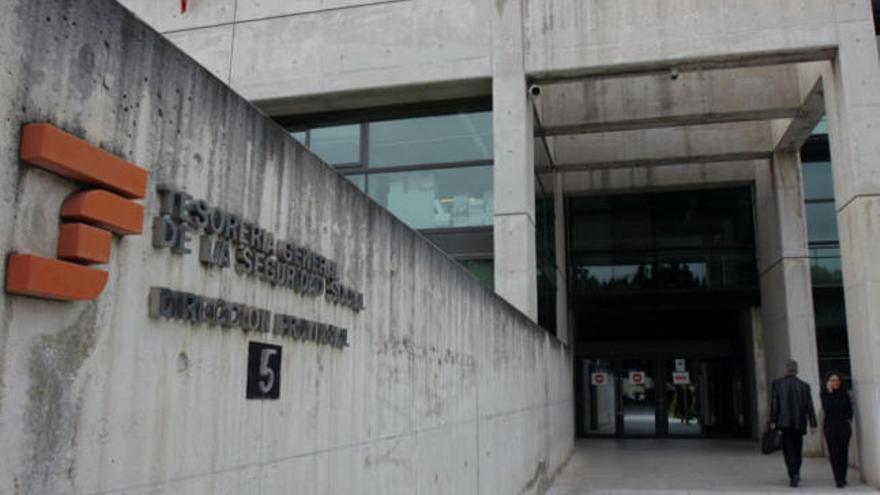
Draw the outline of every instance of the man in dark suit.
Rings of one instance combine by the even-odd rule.
[[[783,452],[790,480],[790,486],[795,487],[799,484],[802,459],[803,436],[806,434],[808,423],[811,433],[816,433],[817,423],[809,384],[797,378],[798,368],[797,361],[789,360],[786,364],[786,372],[785,376],[774,381],[772,385],[771,418],[771,428],[779,428],[782,432],[782,440]]]

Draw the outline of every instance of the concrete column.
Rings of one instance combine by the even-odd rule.
[[[759,234],[758,262],[761,294],[761,309],[765,348],[767,378],[772,380],[783,375],[786,360],[795,359],[800,365],[799,377],[811,385],[814,403],[818,408],[819,377],[811,278],[806,229],[805,212],[800,160],[798,152],[776,152],[770,162],[759,165],[756,174],[757,215]],[[822,451],[821,435],[809,435],[805,440],[805,453],[818,456]],[[758,399],[766,401],[768,396]]]
[[[766,347],[761,316],[761,311],[759,307],[752,307],[742,311],[742,329],[748,349],[747,362],[749,381],[749,387],[753,398],[751,406],[752,418],[752,432],[755,439],[759,439],[768,421],[769,413],[769,380],[767,376],[765,351]]]
[[[826,109],[828,118],[838,225],[842,256],[847,322],[857,412],[856,417],[862,475],[868,483],[880,487],[880,358],[880,248],[880,66],[868,0],[852,0],[835,4],[838,27],[838,52],[824,78]]]
[[[497,293],[533,320],[537,321],[537,285],[535,207],[533,110],[528,99],[523,57],[523,25],[521,0],[492,2],[493,78],[494,170],[495,215],[494,219],[495,271],[495,288]]]
[[[553,176],[554,211],[555,221],[555,253],[557,270],[556,319],[557,323],[556,334],[559,339],[567,344],[570,340],[570,332],[568,319],[567,284],[567,260],[566,223],[564,201],[563,174],[559,173]]]

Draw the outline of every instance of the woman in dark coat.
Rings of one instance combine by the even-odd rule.
[[[824,412],[824,433],[828,448],[829,458],[835,478],[837,488],[845,487],[848,462],[848,451],[851,434],[851,421],[853,417],[853,411],[852,402],[849,394],[842,386],[842,376],[835,371],[827,375],[821,394],[822,405]]]

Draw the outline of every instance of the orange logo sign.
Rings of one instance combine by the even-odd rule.
[[[141,234],[143,226],[144,207],[130,199],[143,199],[146,193],[148,174],[146,170],[59,129],[51,124],[27,124],[23,130],[20,152],[21,160],[75,181],[99,187],[75,193],[64,201],[60,213],[62,221],[59,232],[56,259],[32,254],[13,253],[9,258],[6,277],[6,292],[60,300],[92,300],[100,295],[109,279],[107,271],[84,265],[108,263],[110,257],[113,233],[121,235]]]

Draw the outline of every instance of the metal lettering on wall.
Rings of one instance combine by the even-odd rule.
[[[277,239],[274,233],[231,213],[167,186],[159,186],[160,210],[153,223],[153,246],[158,249],[170,249],[174,254],[185,255],[193,251],[190,245],[198,235],[198,259],[204,267],[222,269],[233,268],[236,274],[256,279],[272,287],[291,291],[305,297],[323,297],[329,303],[347,308],[357,313],[366,308],[363,293],[339,282],[338,263],[290,240]],[[310,321],[292,315],[274,314],[269,311],[219,299],[214,299],[161,287],[152,287],[150,294],[150,316],[226,328],[236,327],[246,332],[262,332],[339,347],[348,346],[348,330],[331,325]]]

